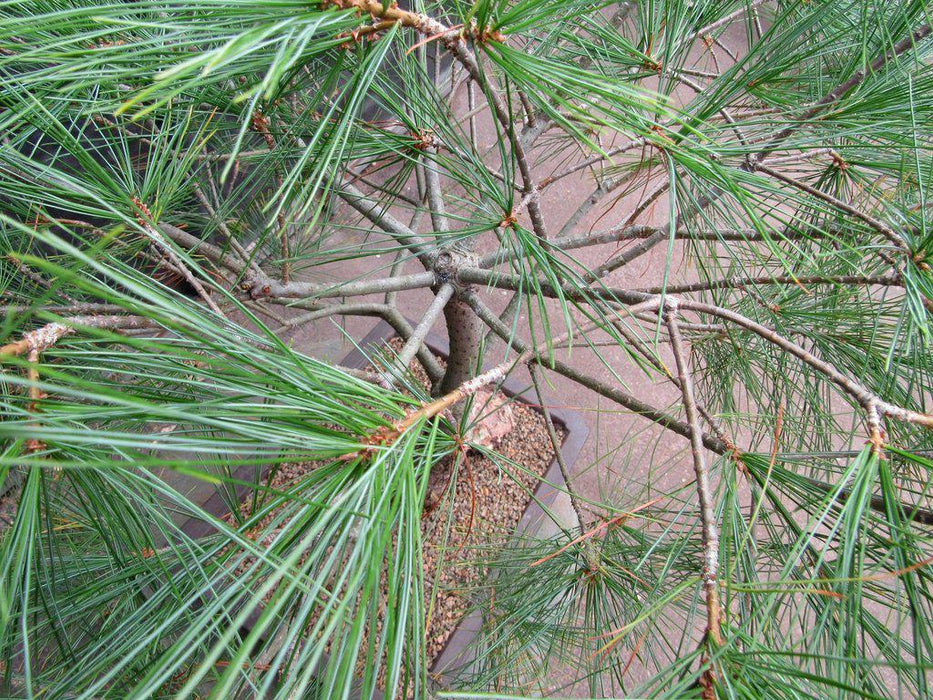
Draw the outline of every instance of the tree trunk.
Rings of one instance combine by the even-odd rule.
[[[483,324],[473,310],[456,295],[445,305],[444,312],[450,347],[446,371],[438,387],[435,387],[435,394],[442,395],[451,391],[473,376],[477,370],[480,343],[483,335]]]

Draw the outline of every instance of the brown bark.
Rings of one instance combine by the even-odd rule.
[[[474,375],[478,363],[480,342],[484,332],[484,325],[468,305],[456,295],[445,305],[444,312],[450,347],[446,371],[440,384],[434,392],[441,395],[448,393],[465,382]]]

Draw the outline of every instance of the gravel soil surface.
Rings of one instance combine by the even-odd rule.
[[[7,494],[0,497],[0,537],[12,525],[15,519],[18,505],[19,488],[10,490]]]
[[[509,402],[503,410],[511,410],[509,433],[492,443],[494,448],[505,460],[493,460],[475,450],[467,450],[457,466],[452,456],[435,466],[430,477],[421,530],[422,537],[427,621],[427,655],[432,660],[438,656],[470,606],[472,590],[483,581],[488,572],[482,562],[490,550],[501,546],[513,532],[529,502],[534,489],[555,457],[542,414],[520,402]],[[270,487],[283,490],[317,467],[317,462],[283,465],[273,477]],[[420,365],[416,363],[410,368],[422,385],[427,386],[428,380]],[[240,511],[247,515],[252,501],[245,501]],[[270,541],[277,532],[265,532]],[[261,524],[253,531],[257,533],[265,529]],[[273,521],[275,514],[270,514],[266,521]],[[564,438],[558,426],[558,436]],[[390,345],[399,346],[395,340]]]

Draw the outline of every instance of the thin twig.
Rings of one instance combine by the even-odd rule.
[[[501,97],[487,79],[486,74],[480,69],[476,55],[467,50],[463,43],[448,43],[448,48],[462,63],[471,77],[481,88],[486,96],[495,115],[510,142],[522,178],[524,194],[529,197],[528,211],[533,230],[540,239],[547,240],[549,236],[544,217],[539,202],[539,191],[530,162],[521,139],[516,132],[513,121],[506,108]]]
[[[240,257],[244,263],[256,272],[260,272],[258,266],[247,251],[243,247],[230,230],[225,221],[217,215],[216,211],[213,207],[201,188],[196,183],[192,189],[196,197],[212,219],[215,220],[218,228],[232,248]]]
[[[222,318],[226,318],[226,316],[201,283],[189,269],[171,246],[162,235],[158,229],[151,225],[146,223],[144,229],[150,237],[163,252],[174,266],[180,271],[186,280],[195,290],[199,296],[208,306],[213,311]]]
[[[549,439],[562,477],[567,488],[567,492],[570,502],[578,521],[581,531],[585,531],[587,522],[582,508],[577,497],[577,493],[563,455],[561,442],[556,432],[550,411],[544,399],[542,387],[540,366],[533,361],[529,366],[529,370],[540,408],[544,417]],[[596,571],[598,563],[598,556],[588,541],[583,550],[590,570]]]
[[[449,223],[446,215],[439,173],[436,168],[436,164],[432,162],[432,157],[436,159],[437,153],[436,146],[433,142],[426,147],[422,161],[424,172],[427,200],[434,232],[444,234],[449,232]]]
[[[687,43],[697,38],[705,36],[718,29],[726,26],[732,23],[737,19],[760,5],[764,4],[768,0],[753,0],[733,12],[699,29],[691,35],[686,38]]]
[[[764,164],[760,163],[755,166],[756,171],[764,172],[774,178],[779,180],[828,203],[838,209],[859,219],[881,233],[898,249],[909,252],[910,248],[901,236],[885,223],[838,198],[781,172]]]
[[[869,275],[814,275],[804,276],[782,275],[762,275],[760,276],[713,280],[675,285],[660,286],[637,290],[649,294],[676,294],[725,289],[741,289],[746,286],[769,285],[793,285],[805,288],[806,285],[829,284],[855,285],[902,286],[904,282],[900,276],[894,275],[873,276]]]
[[[541,180],[539,184],[539,189],[543,190],[552,185],[556,182],[568,176],[597,164],[601,163],[609,159],[613,156],[621,154],[633,149],[645,146],[648,141],[644,138],[637,138],[621,145],[610,149],[603,155],[593,156],[566,168],[565,170],[556,173]]]
[[[276,219],[279,228],[282,253],[282,279],[286,284],[290,280],[291,258],[288,225],[282,210],[285,204],[284,199],[277,208]],[[255,111],[253,115],[251,125],[254,130],[262,136],[266,143],[270,153],[275,152],[277,144],[269,128],[269,117],[260,111]],[[282,191],[284,179],[278,167],[276,167],[276,178],[278,189]]]

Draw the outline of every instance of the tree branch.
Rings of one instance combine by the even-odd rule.
[[[200,297],[212,311],[222,318],[226,318],[226,316],[201,283],[188,268],[172,247],[167,242],[159,230],[150,224],[144,223],[143,227],[150,237],[169,259],[172,264],[180,271],[185,279],[194,289]]]
[[[328,285],[309,282],[282,282],[264,274],[250,278],[250,296],[254,299],[322,299],[326,298],[359,296],[432,287],[436,282],[435,274],[429,271],[419,273],[395,276],[373,280],[361,280]]]
[[[294,318],[285,320],[276,332],[282,332],[313,321],[336,315],[349,315],[382,317],[390,307],[387,303],[369,303],[363,302],[361,303],[350,303],[329,305]]]
[[[707,634],[716,646],[722,645],[721,616],[717,576],[719,561],[719,535],[714,510],[714,498],[705,457],[702,432],[699,423],[699,416],[694,396],[693,382],[682,338],[677,323],[677,302],[666,298],[663,315],[668,327],[679,378],[685,412],[690,428],[690,438],[702,527],[702,541],[704,553],[703,574],[703,584],[706,596],[707,616]]]
[[[720,28],[729,25],[743,15],[768,1],[769,0],[753,0],[733,12],[703,27],[687,37],[687,42],[703,37]]]
[[[444,374],[444,369],[427,346],[422,343],[418,349],[417,356],[432,382],[436,383],[440,381]],[[398,333],[400,337],[406,340],[411,337],[415,329],[404,316],[396,308],[390,307],[384,311],[382,318]]]
[[[933,415],[924,414],[892,404],[882,399],[858,381],[843,374],[830,364],[820,359],[804,348],[767,327],[734,311],[692,300],[680,299],[676,301],[678,308],[715,316],[731,322],[754,333],[799,359],[825,376],[853,398],[867,411],[875,408],[883,414],[902,421],[933,429]]]
[[[550,237],[539,202],[539,191],[522,140],[515,131],[514,124],[501,98],[489,82],[484,72],[480,69],[476,56],[469,51],[461,40],[457,42],[448,42],[447,47],[459,61],[463,64],[471,78],[481,87],[510,143],[522,178],[524,195],[528,198],[528,211],[533,230],[540,239],[546,240]]]
[[[740,289],[746,286],[761,285],[792,285],[803,286],[813,284],[869,285],[887,286],[903,286],[903,280],[897,275],[876,276],[864,275],[816,275],[804,276],[782,275],[760,275],[762,276],[714,280],[658,287],[644,288],[637,290],[646,294],[676,294],[725,289]]]
[[[562,477],[567,488],[567,493],[573,510],[577,517],[579,526],[582,532],[586,530],[586,521],[583,510],[578,500],[577,493],[574,487],[571,475],[563,456],[561,445],[554,426],[550,411],[544,399],[542,388],[540,364],[532,361],[529,365],[529,371],[537,397],[539,406],[544,417],[549,438]],[[587,558],[589,566],[592,571],[597,570],[597,561],[595,552],[589,542],[584,546],[584,553]]]
[[[24,333],[22,339],[0,347],[0,356],[16,356],[35,351],[41,353],[53,346],[62,338],[74,332],[81,327],[113,330],[142,328],[150,326],[154,323],[149,319],[141,316],[129,315],[90,315],[65,318],[57,322],[50,323],[35,330]]]
[[[560,283],[559,290],[548,280],[538,280],[537,285],[544,296],[555,298],[563,297],[577,301],[590,301],[597,299],[628,304],[636,304],[646,301],[650,296],[643,293],[623,288],[599,287],[582,287],[569,283]],[[528,280],[519,275],[512,275],[496,271],[463,266],[457,273],[457,280],[467,284],[479,284],[500,289],[528,293]]]
[[[395,363],[403,372],[408,366],[424,343],[425,339],[443,311],[447,303],[454,294],[455,290],[452,284],[444,284],[438,290],[430,305],[398,354]],[[391,389],[398,375],[390,369],[384,375],[384,386]]]
[[[580,372],[559,360],[550,358],[547,354],[540,353],[531,346],[512,335],[509,328],[473,293],[465,295],[465,300],[493,332],[520,354],[520,361],[532,360],[542,366],[552,370],[618,404],[686,438],[690,438],[690,426],[676,419],[659,409],[644,402],[622,390]],[[702,443],[718,454],[724,454],[728,449],[727,445],[716,437],[704,434]]]
[[[910,249],[902,236],[885,223],[849,204],[823,191],[813,187],[799,180],[790,177],[762,163],[753,166],[756,171],[764,172],[772,177],[792,186],[830,204],[836,208],[859,219],[881,233],[897,248],[908,253]]]
[[[868,64],[865,69],[857,71],[846,81],[837,86],[811,107],[797,120],[774,135],[769,144],[754,156],[753,160],[759,164],[784,141],[788,138],[799,128],[823,111],[837,102],[863,82],[869,74],[875,73],[885,66],[888,62],[906,52],[931,33],[931,24],[925,24],[913,32],[890,49],[885,51]]]
[[[368,197],[353,185],[346,181],[342,181],[339,185],[338,194],[345,201],[371,222],[398,239],[400,243],[413,252],[427,268],[430,256],[430,252],[425,241],[407,226],[396,219],[387,211],[388,207],[380,204]]]

